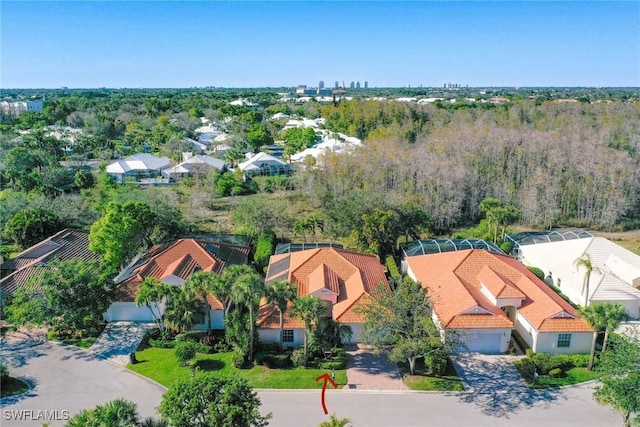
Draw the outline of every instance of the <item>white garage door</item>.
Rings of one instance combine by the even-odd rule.
[[[105,314],[105,319],[110,322],[121,321],[148,322],[153,322],[154,320],[150,310],[145,306],[137,307],[135,303],[131,302],[114,302]]]
[[[502,338],[502,333],[467,333],[464,339],[467,348],[460,349],[460,352],[494,353],[500,353],[500,350]]]

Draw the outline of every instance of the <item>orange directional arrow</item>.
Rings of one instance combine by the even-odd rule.
[[[324,380],[323,385],[321,396],[322,407],[325,414],[328,414],[328,412],[325,401],[325,393],[327,386],[328,382],[329,384],[330,382],[333,387],[333,388],[337,388],[337,384],[336,383],[331,377],[328,373],[325,372],[325,373],[319,376],[315,379],[316,382],[320,380]]]

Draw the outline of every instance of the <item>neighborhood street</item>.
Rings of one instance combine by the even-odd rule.
[[[526,427],[615,426],[621,425],[621,418],[606,408],[597,405],[591,398],[592,391],[590,386],[582,386],[555,392],[499,393],[475,394],[399,392],[351,391],[327,391],[326,402],[329,414],[334,413],[340,417],[348,417],[354,426],[406,427],[421,426],[439,427],[460,426],[485,426],[489,427],[510,426]],[[329,418],[322,413],[319,392],[259,391],[263,406],[263,412],[273,412],[273,417],[270,426],[311,427]]]
[[[519,427],[534,426],[615,426],[620,424],[621,417],[591,400],[592,385],[567,388],[560,391],[531,391],[518,386],[510,387],[506,381],[486,378],[487,382],[495,385],[495,389],[490,387],[476,388],[476,393],[438,393],[397,391],[345,390],[327,390],[326,402],[329,412],[351,419],[353,426],[512,426],[516,421]],[[53,427],[65,425],[64,410],[72,415],[83,409],[120,397],[137,402],[141,417],[154,416],[154,409],[160,402],[164,389],[114,363],[97,358],[87,351],[53,343],[36,343],[31,345],[11,346],[5,344],[1,347],[3,360],[9,365],[13,375],[28,379],[35,387],[25,395],[3,400],[1,426],[6,427],[41,426],[45,420],[37,417],[40,411],[58,411],[57,419],[50,420]],[[272,412],[271,426],[313,427],[327,418],[321,410],[320,390],[294,391],[259,390],[263,413]],[[18,421],[14,418],[21,412],[29,419]],[[501,373],[491,369],[491,364],[483,363],[497,376]]]

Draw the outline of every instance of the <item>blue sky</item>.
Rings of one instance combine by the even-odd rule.
[[[517,2],[436,2],[422,1],[400,2],[270,2],[165,1],[41,2],[4,0],[0,2],[1,24],[1,88],[186,87],[248,87],[316,85],[320,79],[330,86],[336,81],[368,81],[371,87],[440,86],[448,82],[472,86],[640,86],[640,2]]]

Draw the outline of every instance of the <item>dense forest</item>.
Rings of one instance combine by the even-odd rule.
[[[484,216],[479,204],[490,197],[518,210],[519,222],[535,228],[574,226],[616,230],[640,228],[640,103],[637,90],[479,90],[467,89],[457,92],[424,89],[368,90],[324,104],[311,100],[302,104],[285,89],[235,90],[209,89],[155,90],[100,90],[5,91],[5,99],[45,98],[43,113],[25,113],[16,118],[4,115],[0,127],[0,221],[5,241],[19,242],[18,229],[47,213],[54,215],[53,228],[64,226],[88,227],[106,214],[110,202],[146,202],[159,219],[170,216],[175,232],[240,231],[258,236],[266,231],[300,239],[317,233],[364,249],[381,250],[380,241],[429,233],[449,234],[458,227],[474,225]],[[178,160],[204,118],[231,135],[232,155],[227,154],[227,164],[234,164],[232,157],[259,150],[261,145],[283,140],[290,153],[301,147],[282,130],[286,121],[270,120],[271,115],[281,112],[296,117],[325,118],[327,130],[361,138],[364,144],[346,154],[328,154],[314,165],[297,169],[293,177],[281,180],[245,182],[231,173],[205,175],[164,187],[142,189],[133,184],[115,185],[103,170],[110,159],[146,150]],[[72,142],[65,135],[51,136],[51,125],[83,130]],[[229,104],[240,97],[258,105],[257,109]],[[84,167],[93,158],[99,166],[89,171]],[[400,102],[393,98],[412,96],[411,102]],[[436,98],[428,102],[415,102],[426,97]]]

